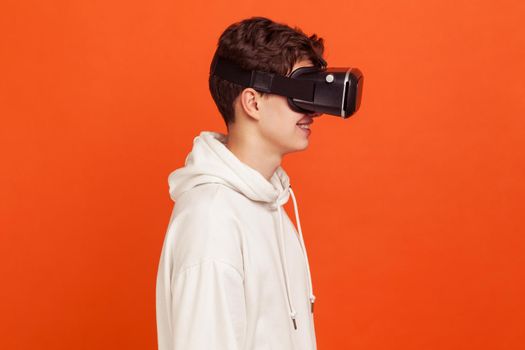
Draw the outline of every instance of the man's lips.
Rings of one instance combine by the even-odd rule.
[[[295,124],[302,125],[309,125],[313,123],[313,119],[311,118],[304,118],[302,119],[298,122]]]

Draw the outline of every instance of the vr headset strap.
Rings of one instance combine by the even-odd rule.
[[[250,71],[242,68],[237,65],[230,60],[220,57],[216,55],[213,60],[212,66],[210,74],[240,85],[247,87],[251,87],[258,91],[277,94],[291,98],[298,99],[305,101],[313,101],[315,86],[315,82],[304,80],[300,80],[272,73],[254,70]]]

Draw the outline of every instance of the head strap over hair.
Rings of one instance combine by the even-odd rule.
[[[313,102],[315,87],[315,83],[310,81],[299,81],[296,79],[273,73],[255,70],[245,70],[231,60],[219,56],[215,54],[211,66],[210,75],[215,75],[221,78],[245,87],[251,87],[258,91],[276,94],[305,101]],[[320,70],[318,67],[310,67],[313,69]],[[322,63],[326,63],[321,57]],[[321,70],[326,67],[324,65]]]

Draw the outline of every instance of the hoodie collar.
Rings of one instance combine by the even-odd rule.
[[[268,203],[274,210],[279,205],[285,204],[289,198],[289,188],[290,184],[289,177],[281,166],[277,168],[269,181],[258,171],[239,160],[225,145],[227,136],[221,133],[210,131],[203,131],[193,139],[193,148],[186,158],[184,167],[177,169],[169,175],[170,196],[174,201],[185,192],[198,185],[205,183],[221,183],[253,200]]]

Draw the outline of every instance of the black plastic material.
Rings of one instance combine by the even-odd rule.
[[[245,70],[230,60],[220,57],[216,55],[212,62],[210,74],[218,76],[224,79],[246,87],[251,87],[258,91],[286,96],[291,109],[297,112],[308,114],[315,113],[322,113],[341,117],[345,119],[351,116],[359,109],[361,101],[363,84],[363,76],[361,70],[353,68],[300,67],[293,71],[288,77],[273,73],[254,70]]]

